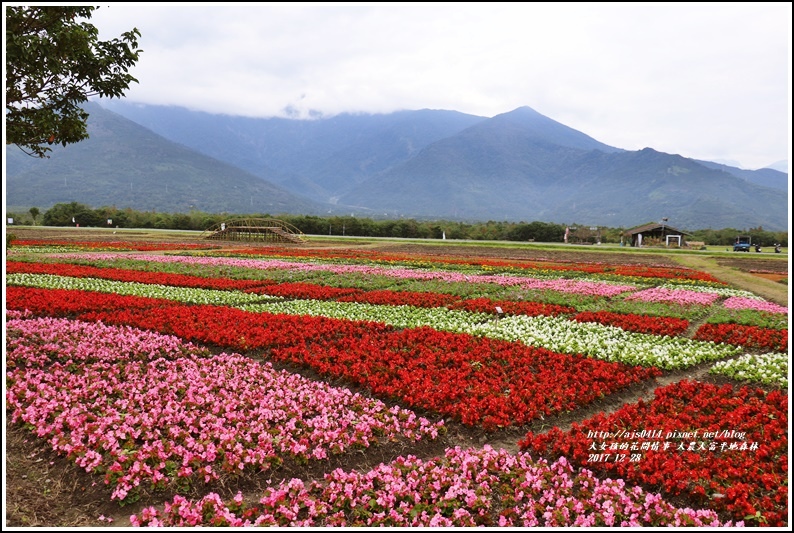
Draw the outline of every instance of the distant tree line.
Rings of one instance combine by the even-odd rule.
[[[233,215],[225,213],[218,214],[193,211],[189,213],[161,213],[150,211],[137,211],[129,208],[103,207],[95,209],[77,202],[57,204],[43,213],[35,207],[24,213],[7,213],[15,225],[27,225],[97,227],[189,230],[204,231],[225,221],[240,218],[275,218],[293,226],[306,235],[318,235],[439,239],[455,239],[511,241],[563,242],[566,228],[577,226],[536,221],[530,222],[463,222],[439,220],[425,221],[412,219],[380,220],[351,216],[276,215],[262,214]],[[688,231],[690,241],[704,242],[708,246],[730,246],[738,235],[751,235],[752,242],[768,247],[777,243],[787,248],[788,232],[767,231],[758,227],[742,230],[731,228]],[[620,243],[627,228],[598,227],[599,241],[603,243]]]

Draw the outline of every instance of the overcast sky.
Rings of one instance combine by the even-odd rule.
[[[524,105],[611,146],[632,150],[647,148],[754,169],[788,159],[791,143],[791,3],[362,3],[120,3],[102,4],[91,19],[104,41],[136,27],[140,30],[141,58],[132,73],[140,81],[127,92],[127,101],[182,106],[195,110],[258,117],[307,117],[318,112],[326,116],[347,112],[386,113],[398,110],[447,109],[489,118]]]

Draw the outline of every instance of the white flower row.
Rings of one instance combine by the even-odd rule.
[[[686,287],[673,283],[666,283],[658,286],[658,288],[673,290],[684,290],[707,293],[714,293],[726,297],[736,296],[750,298],[758,300],[764,300],[761,297],[750,292],[743,290],[726,287],[722,287],[695,285],[687,285]]]
[[[43,274],[14,273],[6,275],[6,284],[56,289],[81,290],[156,298],[160,298],[192,304],[227,305],[238,305],[243,303],[260,302],[277,298],[269,295],[250,294],[238,291],[231,291],[178,287],[165,285],[115,281],[95,278],[80,278]]]
[[[494,319],[494,315],[441,308],[421,308],[405,305],[394,306],[363,303],[308,300],[293,300],[280,302],[248,304],[236,306],[241,309],[254,312],[264,312],[276,314],[303,315],[321,316],[341,319],[384,323],[399,328],[431,327],[443,331],[469,333],[476,324]]]
[[[746,354],[736,359],[725,361],[720,361],[714,364],[708,372],[712,374],[721,374],[739,380],[755,381],[765,384],[775,384],[788,387],[788,353],[772,352],[757,355]]]
[[[542,347],[553,351],[567,353],[578,353],[603,360],[620,362],[633,365],[655,366],[665,369],[685,368],[706,361],[722,359],[739,353],[741,349],[735,346],[707,341],[698,341],[681,337],[672,337],[630,332],[617,327],[592,323],[583,323],[558,317],[536,316],[511,316],[500,320],[477,326],[471,333]]]

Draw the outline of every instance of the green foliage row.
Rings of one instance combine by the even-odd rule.
[[[726,323],[731,323],[756,326],[764,328],[775,329],[784,329],[788,328],[788,314],[772,313],[750,309],[717,309],[708,317],[708,322],[717,324]]]
[[[116,227],[127,228],[189,230],[203,231],[230,219],[243,218],[277,218],[295,227],[307,235],[330,235],[339,236],[485,240],[527,242],[563,242],[566,225],[536,221],[530,222],[474,222],[470,223],[440,220],[426,221],[412,219],[382,220],[349,216],[280,215],[274,216],[267,214],[234,215],[193,211],[189,213],[163,213],[152,211],[138,211],[130,208],[102,207],[95,209],[77,202],[55,204],[41,216],[38,208],[31,208],[28,213],[8,214],[18,224],[36,224],[39,217],[44,226]],[[710,229],[693,231],[688,240],[705,242],[706,246],[730,246],[738,234],[750,234],[753,242],[768,247],[776,243],[787,248],[788,233],[767,231],[759,227],[748,230],[729,228],[717,230]],[[626,228],[603,228],[599,229],[600,241],[604,243],[620,243]]]

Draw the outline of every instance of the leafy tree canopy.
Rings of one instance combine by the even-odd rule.
[[[59,143],[65,145],[78,142],[88,137],[86,121],[89,115],[79,106],[92,96],[121,97],[132,82],[139,81],[127,72],[137,61],[142,50],[137,49],[140,32],[135,28],[118,38],[99,42],[97,27],[79,19],[90,19],[96,7],[86,6],[57,6],[40,5],[36,6],[6,6],[6,144],[14,144],[30,155],[47,158],[48,144]]]
[[[78,223],[84,226],[98,226],[99,216],[88,206],[84,204],[76,202],[65,203],[57,204],[45,212],[43,219],[43,224],[47,226],[73,226]]]

